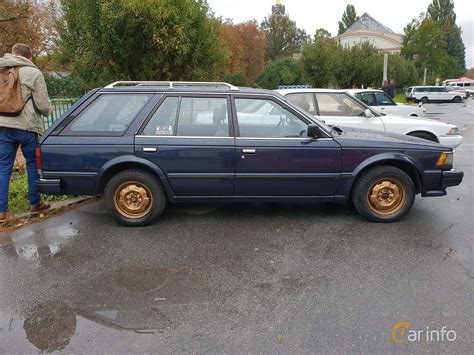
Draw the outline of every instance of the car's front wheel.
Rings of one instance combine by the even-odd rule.
[[[413,205],[415,197],[415,186],[413,180],[405,172],[398,168],[391,166],[380,166],[371,169],[363,173],[357,180],[354,186],[352,196],[354,205],[359,214],[374,222],[394,222],[400,219],[407,214]]]
[[[148,225],[162,213],[166,204],[166,197],[160,182],[154,175],[142,170],[137,170],[133,169],[120,172],[111,178],[105,187],[104,198],[107,210],[119,223],[125,226],[141,226]]]

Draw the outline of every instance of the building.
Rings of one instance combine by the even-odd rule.
[[[285,6],[281,4],[281,0],[276,0],[276,4],[272,6],[272,15],[285,15]]]
[[[348,28],[344,33],[335,37],[344,47],[351,47],[366,42],[370,43],[375,47],[385,52],[392,53],[399,53],[402,47],[403,39],[403,35],[396,33],[376,20],[367,13],[365,13],[357,19],[355,23]]]

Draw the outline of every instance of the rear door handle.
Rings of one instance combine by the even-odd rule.
[[[256,149],[252,148],[248,149],[244,149],[241,151],[245,154],[254,154],[256,153]]]
[[[155,147],[143,147],[143,152],[157,152],[157,148]]]

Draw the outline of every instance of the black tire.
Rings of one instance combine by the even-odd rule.
[[[429,99],[428,101],[428,97],[422,97],[420,101],[424,104],[428,103]]]
[[[161,215],[166,205],[166,196],[160,181],[155,175],[142,170],[134,169],[123,171],[113,176],[108,182],[105,188],[104,197],[106,207],[108,211],[119,224],[126,226],[144,226],[149,224]]]
[[[423,139],[434,142],[438,142],[437,138],[431,134],[427,132],[422,132],[416,132],[410,133],[407,135]]]
[[[460,96],[456,96],[451,100],[455,103],[460,103],[462,102],[462,98]]]
[[[354,206],[360,215],[374,222],[394,222],[399,220],[407,214],[413,206],[415,198],[415,186],[413,180],[402,170],[392,166],[379,166],[366,171],[357,180],[353,188],[352,197]],[[384,202],[389,204],[383,207]],[[399,196],[399,198],[393,198],[393,196]],[[393,186],[398,188],[394,190]],[[387,188],[389,192],[385,192]],[[372,201],[377,199],[377,202]],[[378,203],[381,203],[378,207]]]

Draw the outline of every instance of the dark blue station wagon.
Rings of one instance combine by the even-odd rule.
[[[441,196],[446,194],[446,188],[461,184],[463,172],[453,169],[453,151],[438,144],[412,137],[328,126],[273,91],[240,88],[224,83],[157,82],[118,82],[101,89],[95,89],[84,96],[45,133],[38,150],[42,177],[37,183],[38,191],[47,194],[103,195],[108,210],[120,224],[131,226],[147,225],[162,213],[167,203],[190,202],[274,201],[289,202],[328,202],[345,203],[350,199],[361,215],[374,222],[392,222],[400,219],[410,210],[418,193],[424,196]]]

